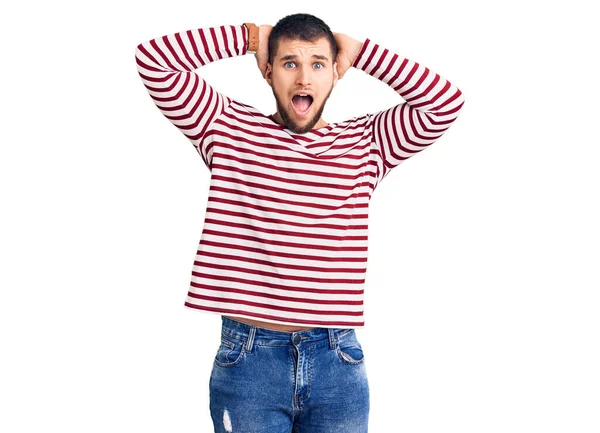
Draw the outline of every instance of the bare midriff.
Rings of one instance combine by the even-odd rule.
[[[286,325],[259,321],[240,317],[236,317],[224,316],[230,319],[247,324],[258,327],[274,330],[288,332],[293,332],[310,329],[312,329],[315,327],[302,327]]]

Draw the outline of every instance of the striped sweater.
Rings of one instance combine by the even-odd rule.
[[[139,75],[156,106],[192,143],[211,173],[210,185],[203,229],[191,273],[191,280],[185,306],[203,311],[287,325],[355,328],[364,327],[363,304],[367,264],[368,212],[369,201],[376,187],[391,169],[422,150],[439,138],[456,118],[463,103],[462,92],[442,77],[416,62],[403,58],[366,38],[353,65],[390,86],[402,99],[399,104],[389,109],[298,134],[275,122],[273,115],[264,115],[256,109],[219,93],[193,71],[210,62],[247,53],[247,29],[242,24],[184,31],[152,39],[137,46],[136,59]]]

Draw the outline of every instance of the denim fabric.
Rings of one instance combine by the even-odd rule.
[[[363,351],[353,329],[316,328],[295,332],[278,331],[252,326],[222,316],[221,343],[215,356],[209,384],[210,396],[210,411],[216,433],[364,433],[368,431],[369,391]]]

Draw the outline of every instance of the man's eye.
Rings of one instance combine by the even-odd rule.
[[[315,64],[313,65],[315,69],[320,69],[324,67],[324,65],[322,63],[318,62],[317,63],[313,63]]]
[[[286,62],[284,65],[284,67],[288,68],[292,68],[295,67],[295,63],[290,61],[291,62]]]

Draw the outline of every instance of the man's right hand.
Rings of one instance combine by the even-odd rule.
[[[256,61],[259,69],[264,79],[265,75],[269,58],[269,36],[272,29],[272,25],[259,25],[259,41],[258,50],[255,54]]]

